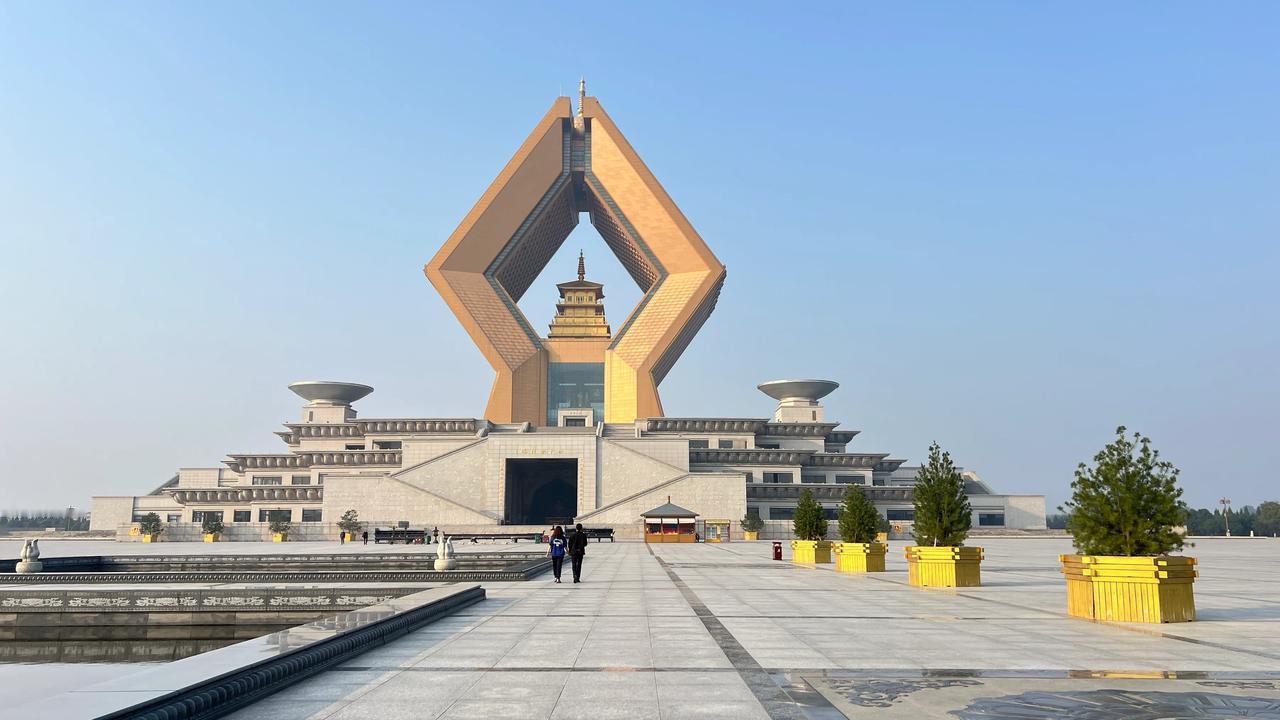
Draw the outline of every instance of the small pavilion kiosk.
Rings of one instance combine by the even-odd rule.
[[[641,514],[644,524],[644,537],[646,543],[655,543],[696,542],[696,513],[671,503],[669,496],[667,503]]]

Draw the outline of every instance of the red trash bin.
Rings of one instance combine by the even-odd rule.
[[[783,559],[782,550],[782,543],[779,541],[772,541],[773,559],[775,560],[779,560],[779,561]]]

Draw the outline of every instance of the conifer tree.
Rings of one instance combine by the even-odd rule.
[[[840,537],[844,543],[869,543],[874,541],[879,525],[880,517],[873,504],[859,488],[850,484],[846,489],[838,521]]]
[[[914,488],[914,509],[913,534],[918,544],[926,546],[961,546],[968,533],[972,522],[971,508],[964,491],[964,482],[961,473],[957,470],[948,453],[941,450],[936,442],[930,446],[928,462],[920,468]]]
[[[1177,482],[1179,471],[1172,463],[1160,459],[1159,452],[1151,447],[1150,439],[1135,432],[1131,439],[1125,436],[1126,428],[1122,426],[1116,429],[1116,439],[1101,450],[1094,458],[1094,466],[1079,465],[1072,483],[1072,498],[1061,508],[1071,513],[1068,527],[1077,551],[1082,555],[1155,556],[1181,549],[1184,543],[1183,529],[1188,519],[1188,507],[1181,499],[1182,491]]]
[[[812,541],[824,540],[827,532],[827,521],[823,514],[822,508],[814,499],[810,490],[806,487],[802,492],[798,501],[793,522],[793,527],[796,537],[801,540]]]

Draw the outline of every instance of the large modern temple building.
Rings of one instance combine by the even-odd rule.
[[[847,486],[860,485],[900,534],[910,525],[915,469],[885,453],[849,449],[857,433],[825,418],[822,399],[838,385],[824,380],[781,380],[758,386],[777,402],[771,416],[748,418],[680,418],[664,416],[658,386],[714,309],[726,272],[595,99],[581,89],[576,113],[568,98],[559,98],[424,271],[497,373],[483,418],[359,418],[353,404],[374,389],[354,383],[308,381],[289,386],[307,402],[296,422],[285,423],[279,452],[230,454],[221,467],[185,468],[145,496],[94,497],[91,527],[127,536],[130,525],[151,511],[170,522],[169,539],[196,539],[202,519],[212,514],[223,519],[226,539],[260,539],[270,518],[289,519],[300,539],[327,536],[342,513],[354,509],[370,527],[408,523],[459,533],[574,522],[614,528],[621,537],[641,535],[641,513],[667,502],[689,509],[705,522],[739,522],[748,512],[760,515],[775,533],[785,532],[802,489],[810,489],[832,517]],[[544,336],[516,305],[579,221],[583,212],[644,293],[635,309],[606,318],[603,285],[588,280],[584,256],[578,255],[577,279],[561,283],[552,321]],[[997,494],[973,472],[965,472],[975,526],[1021,530],[1045,528],[1043,496]]]

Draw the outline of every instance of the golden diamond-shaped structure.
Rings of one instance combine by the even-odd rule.
[[[578,112],[574,114],[569,97],[559,97],[502,171],[425,268],[428,277],[497,373],[485,415],[492,422],[529,422],[535,425],[556,424],[557,412],[574,402],[575,395],[560,392],[573,378],[593,388],[603,383],[603,415],[594,422],[629,423],[637,418],[663,416],[657,387],[714,309],[726,271],[596,100],[580,86]],[[516,304],[577,225],[584,212],[645,295],[611,338],[548,338],[539,336]]]

